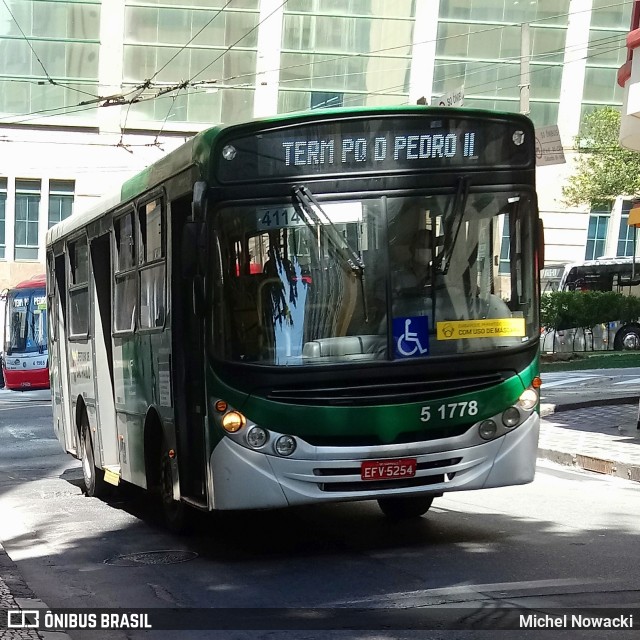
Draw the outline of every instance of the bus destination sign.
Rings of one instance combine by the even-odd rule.
[[[499,121],[480,122],[469,118],[370,118],[366,120],[340,120],[332,122],[318,122],[266,131],[226,141],[217,153],[217,177],[222,182],[237,182],[261,179],[353,173],[365,173],[458,167],[475,168],[503,165],[528,166],[532,155],[530,146],[535,144],[535,137],[520,126]]]
[[[285,166],[338,166],[371,161],[375,164],[385,162],[391,153],[394,162],[403,164],[415,160],[435,158],[450,159],[461,153],[464,158],[475,158],[476,131],[464,133],[462,145],[458,141],[458,136],[454,133],[416,134],[390,136],[377,136],[370,140],[365,137],[346,136],[339,140],[335,138],[322,139],[282,140],[283,153]]]

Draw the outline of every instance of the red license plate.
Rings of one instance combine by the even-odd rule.
[[[364,461],[361,466],[361,480],[374,480],[397,479],[412,477],[416,475],[417,462],[415,458],[409,458],[405,459]]]

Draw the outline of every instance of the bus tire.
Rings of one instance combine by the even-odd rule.
[[[616,336],[614,342],[614,348],[617,350],[640,350],[640,326],[626,326],[621,329]]]
[[[171,459],[169,455],[169,448],[164,440],[160,451],[159,470],[159,493],[161,504],[163,520],[167,529],[174,533],[189,533],[193,524],[193,514],[191,508],[183,502],[175,500],[173,494],[173,477],[171,467]]]
[[[85,489],[85,494],[90,497],[95,497],[100,498],[105,496],[108,490],[108,486],[104,479],[104,470],[96,468],[93,444],[87,414],[83,412],[80,428],[80,441],[81,459]]]
[[[391,497],[378,499],[378,505],[385,516],[393,520],[400,520],[417,518],[425,514],[431,506],[433,501],[433,496],[400,496]]]

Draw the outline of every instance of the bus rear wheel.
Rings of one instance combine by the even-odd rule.
[[[615,338],[614,347],[618,350],[640,350],[640,327],[633,326],[623,328]]]
[[[95,464],[95,458],[90,429],[86,413],[84,413],[82,419],[80,429],[80,439],[81,459],[86,496],[99,498],[106,495],[108,489],[107,484],[104,480],[104,474],[103,470],[97,468]]]
[[[189,532],[192,526],[192,510],[184,503],[174,499],[173,490],[173,476],[171,466],[171,459],[169,455],[169,448],[164,442],[160,454],[160,478],[159,489],[163,519],[166,526],[169,530],[175,533],[185,533]]]
[[[433,501],[433,496],[419,496],[397,497],[391,497],[378,499],[378,504],[384,515],[393,520],[399,520],[417,518],[425,514],[431,506]]]

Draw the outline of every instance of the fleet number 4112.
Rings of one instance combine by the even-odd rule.
[[[467,416],[475,416],[478,412],[478,404],[476,400],[464,401],[439,405],[433,408],[434,412],[441,420],[450,419]],[[427,422],[432,418],[432,407],[429,405],[421,407],[420,421]]]

